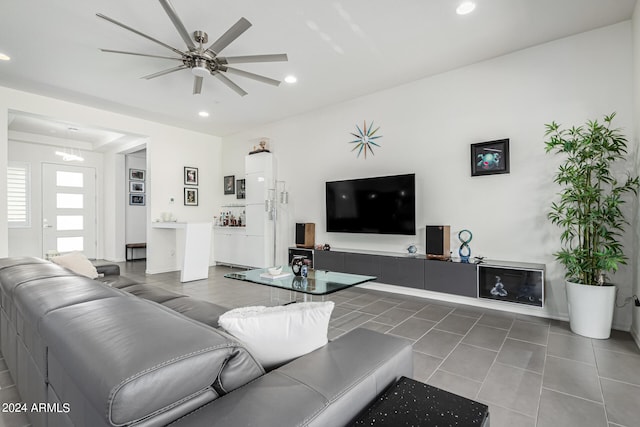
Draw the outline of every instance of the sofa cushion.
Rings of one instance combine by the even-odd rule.
[[[245,307],[232,310],[220,316],[219,323],[221,327],[246,345],[267,371],[327,344],[327,336],[329,320],[334,306],[332,301],[327,302],[313,302],[289,304],[285,306],[269,307],[260,306],[254,307]]]
[[[217,328],[219,324],[219,317],[229,309],[213,303],[188,296],[180,296],[180,297],[163,302],[162,305],[169,308],[190,318],[213,327]]]
[[[116,264],[100,261],[93,261],[92,263],[96,268],[99,275],[106,276],[116,276],[120,275],[120,267]]]
[[[170,427],[244,427],[248,426],[275,427],[291,426],[318,427],[350,425],[359,412],[369,404],[400,376],[411,377],[413,373],[412,346],[410,341],[364,329],[355,329],[322,347],[264,375],[251,383],[197,410],[173,423]]]
[[[89,260],[85,255],[79,252],[72,252],[67,254],[58,256],[52,258],[51,261],[68,269],[78,274],[94,279],[98,277],[98,273],[95,266]]]

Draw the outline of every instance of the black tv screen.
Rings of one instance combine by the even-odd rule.
[[[326,216],[327,232],[363,233],[384,234],[415,235],[415,174],[400,175],[326,182]]]

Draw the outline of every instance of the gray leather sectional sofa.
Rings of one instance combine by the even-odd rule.
[[[345,426],[398,376],[412,376],[412,349],[408,341],[362,329],[357,329],[315,351],[267,373],[241,343],[214,327],[224,308],[208,302],[166,291],[152,285],[139,284],[118,275],[117,267],[104,267],[105,278],[94,280],[77,275],[55,264],[36,258],[0,258],[0,346],[29,418],[34,426],[246,426]]]

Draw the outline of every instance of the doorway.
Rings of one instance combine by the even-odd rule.
[[[82,252],[87,258],[95,259],[97,250],[96,225],[96,168],[75,166],[47,163],[42,163],[42,227],[43,257],[50,251],[55,251],[61,253],[76,251]]]

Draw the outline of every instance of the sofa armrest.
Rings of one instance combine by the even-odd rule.
[[[94,263],[94,265],[96,269],[99,274],[103,274],[104,276],[119,275],[120,275],[120,268],[118,265],[114,264],[106,264]]]
[[[271,372],[176,421],[171,427],[202,426],[237,426],[258,425],[262,427],[299,426],[340,426],[348,424],[384,390],[401,376],[411,377],[413,373],[413,356],[411,343],[404,339],[364,329],[356,329],[334,341]]]

